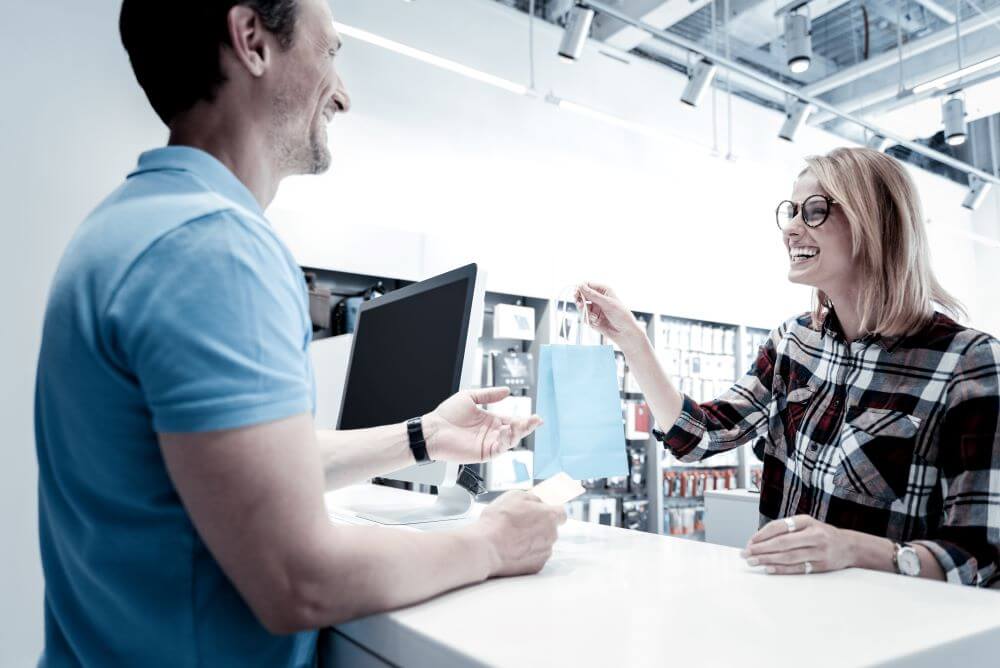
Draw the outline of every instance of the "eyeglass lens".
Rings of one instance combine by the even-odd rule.
[[[805,200],[802,206],[802,218],[807,226],[817,226],[824,222],[829,214],[829,203],[825,198],[819,195],[813,195]],[[790,201],[784,201],[778,207],[777,216],[779,225],[783,228],[787,227],[795,217],[798,212],[798,205]]]

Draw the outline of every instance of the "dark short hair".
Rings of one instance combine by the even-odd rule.
[[[119,27],[122,43],[129,56],[134,73],[156,113],[166,123],[201,100],[212,101],[220,85],[225,82],[219,58],[219,47],[231,45],[227,25],[227,15],[234,5],[248,6],[258,13],[264,26],[275,35],[281,48],[286,49],[292,45],[298,0],[124,0],[120,12]]]

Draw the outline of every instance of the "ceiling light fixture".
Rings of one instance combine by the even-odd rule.
[[[808,70],[811,64],[812,49],[810,23],[809,18],[806,14],[786,13],[784,17],[784,36],[786,48],[787,62],[790,71],[794,73],[802,73]]]
[[[951,146],[959,146],[965,143],[967,135],[965,106],[962,98],[956,95],[945,99],[942,107],[942,111],[944,127],[944,134],[946,143]]]
[[[981,205],[988,193],[992,184],[986,182],[974,175],[969,175],[969,191],[965,197],[962,206],[970,210],[975,210]]]
[[[519,95],[525,95],[529,92],[527,86],[487,73],[448,59],[415,48],[355,27],[334,21],[334,25],[339,33],[432,65]]]
[[[717,66],[705,59],[701,59],[690,69],[688,81],[681,96],[681,102],[693,106],[697,106],[704,94],[711,84],[717,70]]]
[[[569,62],[576,61],[580,57],[595,14],[594,9],[576,3],[569,12],[562,40],[558,50],[559,58]]]
[[[868,148],[881,152],[883,152],[887,149],[891,142],[883,136],[878,134],[872,134],[867,140],[866,144]]]
[[[792,142],[796,134],[806,122],[812,111],[812,106],[809,104],[800,100],[795,100],[786,105],[786,117],[779,132],[779,138]]]

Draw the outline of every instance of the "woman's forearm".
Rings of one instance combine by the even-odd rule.
[[[621,345],[630,372],[635,375],[660,430],[667,431],[674,425],[680,415],[683,403],[683,398],[679,391],[673,386],[661,365],[653,347],[645,333],[639,332]]]
[[[851,530],[841,530],[847,536],[851,555],[851,566],[873,570],[879,570],[889,572],[895,572],[894,559],[895,543],[889,539]],[[920,577],[942,581],[946,578],[939,563],[927,548],[921,545],[915,545],[914,548],[918,554],[920,561]]]

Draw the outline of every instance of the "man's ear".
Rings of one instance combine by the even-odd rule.
[[[244,66],[251,75],[255,77],[262,76],[270,64],[271,47],[270,34],[263,25],[257,12],[251,8],[244,5],[237,4],[232,7],[227,15],[227,28],[232,48],[237,61]]]

